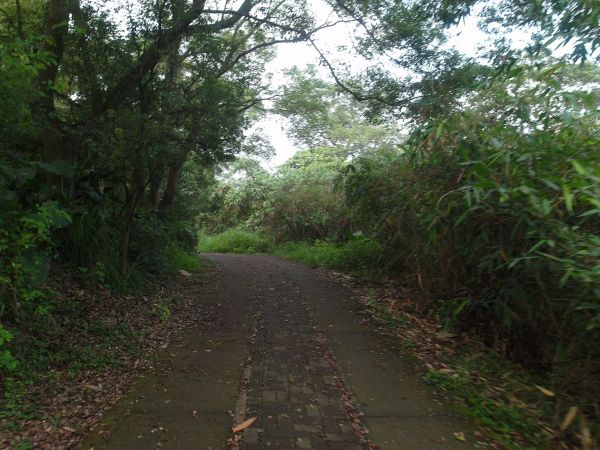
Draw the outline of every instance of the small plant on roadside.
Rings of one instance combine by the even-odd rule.
[[[170,319],[171,315],[171,310],[168,301],[162,298],[154,303],[153,310],[153,314],[162,322],[166,322]]]

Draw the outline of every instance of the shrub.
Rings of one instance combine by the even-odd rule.
[[[198,250],[202,252],[227,253],[257,253],[270,251],[273,247],[272,242],[254,233],[237,229],[231,229],[215,235],[206,235],[200,234],[198,240]]]
[[[600,241],[596,231],[600,229],[600,144],[597,117],[589,105],[596,103],[585,94],[568,93],[569,107],[560,106],[568,97],[539,81],[540,87],[531,80],[523,85],[541,94],[519,94],[519,99],[500,91],[488,111],[486,101],[424,129],[407,144],[405,153],[389,152],[366,156],[353,162],[345,177],[346,199],[351,210],[354,226],[375,237],[383,244],[386,260],[413,286],[425,294],[424,310],[436,309],[450,326],[479,335],[491,346],[531,368],[551,373],[555,387],[579,396],[583,385],[589,398],[600,396],[600,387],[593,374],[600,370]]]
[[[306,243],[289,243],[283,244],[276,249],[275,253],[309,265],[313,267],[321,267],[329,269],[336,269],[348,271],[360,275],[371,275],[382,269],[382,246],[374,240],[361,237],[357,237],[345,243],[339,244],[316,241],[312,244]]]

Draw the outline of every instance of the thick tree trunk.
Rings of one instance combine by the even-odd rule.
[[[45,26],[45,34],[50,38],[43,49],[53,55],[53,61],[43,68],[38,75],[38,84],[43,95],[37,110],[39,120],[43,123],[41,135],[42,148],[44,161],[48,163],[61,159],[68,159],[68,149],[64,142],[64,138],[54,106],[54,95],[53,88],[63,56],[65,47],[65,39],[68,32],[68,21],[69,17],[68,0],[50,0],[48,4],[48,14]]]
[[[149,189],[146,198],[146,203],[149,207],[153,209],[157,208],[159,201],[160,193],[160,189],[163,181],[164,169],[164,164],[159,164],[152,175],[150,179]]]
[[[126,197],[125,211],[119,255],[120,265],[119,265],[121,275],[127,275],[129,264],[129,247],[131,232],[134,221],[136,208],[144,190],[144,173],[141,161],[141,158],[136,158],[132,172],[131,181],[132,188]]]
[[[164,215],[173,204],[177,191],[177,187],[180,177],[182,168],[189,153],[189,150],[185,149],[182,153],[171,165],[169,169],[167,181],[161,202],[159,206],[159,212]]]

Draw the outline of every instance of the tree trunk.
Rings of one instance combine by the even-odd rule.
[[[48,14],[45,26],[45,33],[50,39],[43,49],[53,56],[53,61],[43,68],[38,75],[38,84],[43,95],[37,109],[38,117],[43,123],[41,138],[43,157],[44,161],[48,163],[62,159],[68,159],[68,153],[64,138],[54,106],[54,95],[53,88],[63,56],[65,47],[65,38],[68,32],[68,25],[69,13],[67,0],[50,0],[48,4]]]
[[[120,262],[119,266],[121,275],[127,275],[129,264],[129,247],[131,232],[134,221],[136,209],[139,201],[142,196],[146,186],[144,178],[144,169],[143,164],[146,147],[145,134],[146,129],[145,124],[145,115],[147,107],[147,100],[144,85],[140,82],[138,86],[139,92],[139,108],[140,116],[139,145],[135,146],[135,150],[132,162],[133,166],[132,170],[130,183],[131,189],[127,192],[125,202],[125,211],[123,227],[119,253],[119,258]]]
[[[188,149],[184,149],[177,159],[173,162],[169,168],[168,176],[166,186],[159,207],[159,213],[164,214],[171,207],[174,201],[182,168],[186,160],[190,150]]]
[[[135,160],[131,178],[132,190],[126,195],[126,204],[123,228],[120,246],[119,256],[120,262],[120,271],[121,275],[126,275],[128,271],[129,261],[129,243],[137,205],[144,190],[144,180],[142,162],[141,157],[136,157]]]
[[[149,207],[153,209],[157,208],[159,201],[160,189],[163,181],[164,167],[163,163],[159,163],[151,177],[150,180],[149,190],[146,199],[146,203]]]

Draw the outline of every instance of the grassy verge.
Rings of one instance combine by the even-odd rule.
[[[216,235],[200,235],[198,241],[198,249],[202,252],[231,253],[270,253],[307,264],[312,267],[318,267],[328,269],[342,270],[358,276],[370,278],[374,277],[382,270],[381,259],[382,248],[375,240],[359,237],[355,238],[345,243],[333,243],[318,241],[312,243],[298,242],[290,242],[278,244],[257,234],[237,229],[232,229]]]
[[[362,278],[374,278],[383,268],[381,264],[381,246],[375,241],[364,238],[356,238],[342,244],[338,244],[316,241],[312,243],[288,243],[278,246],[273,253],[278,255],[301,262],[313,267],[346,271]]]
[[[340,280],[347,283],[359,297],[382,332],[396,336],[407,353],[415,357],[423,369],[423,381],[450,393],[461,402],[460,409],[490,431],[493,437],[508,450],[539,450],[553,448],[579,448],[577,424],[578,418],[562,430],[557,425],[555,393],[547,389],[547,378],[528,371],[491,350],[478,341],[467,336],[449,333],[433,318],[407,312],[413,310],[411,294],[390,288],[390,283],[382,282],[375,286],[365,287],[355,280],[346,280]]]
[[[263,253],[272,251],[275,246],[273,242],[257,234],[237,229],[231,229],[221,233],[213,235],[199,234],[197,247],[200,252],[219,253]]]

